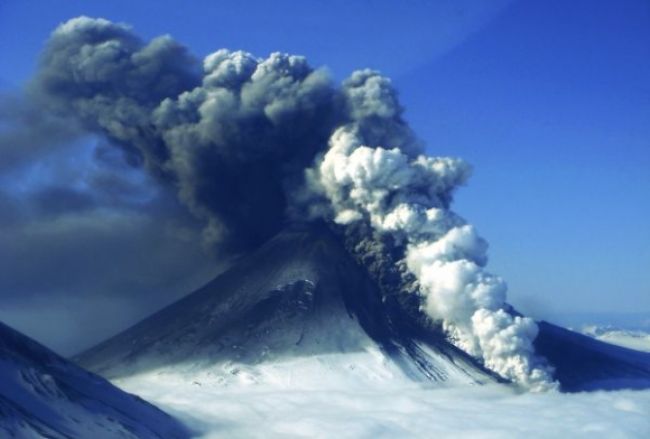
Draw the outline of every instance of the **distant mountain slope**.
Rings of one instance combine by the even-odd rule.
[[[120,334],[80,355],[76,360],[85,367],[110,378],[117,378],[159,369],[182,371],[189,377],[209,373],[216,382],[233,382],[247,375],[249,380],[262,382],[275,381],[289,377],[295,385],[309,385],[310,376],[320,381],[335,381],[334,374],[358,373],[359,381],[374,376],[445,383],[458,382],[468,383],[494,381],[494,377],[438,335],[420,336],[405,333],[391,321],[375,285],[343,248],[336,237],[324,227],[294,226],[277,236],[205,286]],[[297,361],[313,372],[300,374],[290,369]],[[272,373],[265,366],[274,365]]]
[[[643,389],[650,388],[650,353],[642,352],[603,342],[588,336],[545,322],[539,322],[540,331],[535,343],[536,351],[550,360],[556,370],[555,375],[562,385],[563,389],[569,391],[607,389]]]
[[[0,437],[31,438],[182,438],[189,437],[188,431],[170,416],[141,399],[120,390],[102,378],[88,372],[64,359],[27,337],[0,323]]]

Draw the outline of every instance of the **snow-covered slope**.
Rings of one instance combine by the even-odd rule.
[[[0,322],[0,437],[31,438],[189,438],[188,430],[178,422],[160,410],[139,398],[122,391],[103,379],[82,369]]]
[[[151,373],[184,376],[191,382],[211,382],[226,385],[238,383],[283,383],[309,388],[323,383],[398,380],[432,381],[440,384],[489,382],[496,379],[471,359],[435,334],[405,334],[389,316],[374,284],[327,229],[313,226],[293,226],[241,260],[231,269],[204,287],[113,338],[82,354],[76,359],[84,366],[112,379]]]

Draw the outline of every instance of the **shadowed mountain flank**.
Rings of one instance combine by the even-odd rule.
[[[0,437],[21,437],[74,438],[86,437],[101,438],[121,437],[128,438],[190,438],[190,432],[170,416],[136,396],[124,392],[100,377],[84,370],[16,331],[0,323]]]

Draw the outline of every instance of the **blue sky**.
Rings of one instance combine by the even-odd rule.
[[[563,311],[650,311],[650,31],[650,3],[644,0],[476,2],[299,1],[206,1],[184,2],[132,1],[71,1],[61,2],[2,0],[0,4],[0,89],[17,89],[33,73],[40,48],[56,24],[81,14],[129,23],[145,38],[168,33],[201,57],[221,47],[248,50],[262,57],[275,50],[306,55],[313,65],[327,65],[335,78],[342,79],[356,68],[374,67],[391,76],[400,92],[408,120],[433,154],[461,156],[475,166],[474,178],[457,196],[456,211],[473,223],[490,243],[490,269],[509,281],[511,301],[523,310],[543,318]]]

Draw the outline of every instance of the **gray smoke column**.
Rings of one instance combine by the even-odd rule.
[[[163,184],[175,188],[181,201],[206,224],[204,235],[208,241],[243,249],[259,244],[280,229],[291,217],[325,220],[351,230],[361,224],[372,232],[357,236],[359,241],[391,238],[398,257],[383,259],[404,272],[402,285],[422,299],[422,309],[431,321],[440,322],[452,342],[500,375],[535,390],[554,388],[551,369],[534,351],[532,343],[538,331],[535,322],[507,311],[504,280],[485,271],[487,243],[478,236],[474,228],[449,209],[454,191],[471,174],[468,165],[457,159],[425,156],[417,139],[403,119],[397,95],[389,80],[373,71],[357,71],[339,87],[333,84],[323,70],[311,68],[303,57],[276,53],[263,60],[244,52],[218,51],[206,57],[202,65],[169,37],[159,37],[145,44],[127,26],[81,16],[56,28],[45,48],[40,67],[30,90],[35,100],[54,113],[77,120],[85,129],[102,135],[121,149],[134,165],[142,165]],[[363,251],[382,259],[381,246],[366,245]]]

